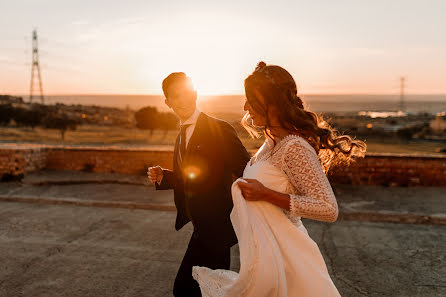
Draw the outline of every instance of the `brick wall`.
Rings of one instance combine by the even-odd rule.
[[[25,175],[27,173],[42,169],[46,166],[47,160],[47,151],[46,147],[36,146],[31,146],[23,147],[19,145],[3,145],[0,149],[0,178],[6,177],[21,176]]]
[[[173,152],[169,150],[146,150],[124,149],[111,149],[73,148],[54,148],[48,151],[46,168],[50,169],[65,170],[79,170],[97,172],[109,172],[131,174],[145,174],[148,166],[159,165],[165,168],[172,168],[172,160]]]
[[[333,168],[329,175],[330,180],[335,183],[354,184],[388,185],[393,186],[446,186],[446,156],[425,156],[401,154],[373,154],[369,153],[365,158],[358,161],[347,167],[341,167]]]
[[[59,170],[80,170],[96,172],[110,172],[132,174],[145,174],[148,166],[159,165],[166,168],[172,168],[173,151],[166,149],[150,149],[87,147],[6,147],[3,144],[0,148],[0,177],[6,174],[13,175],[23,174],[44,168]],[[446,186],[446,156],[427,156],[384,154],[368,154],[365,159],[360,160],[348,167],[341,167],[333,168],[329,175],[330,180],[335,183],[383,185],[396,186]]]

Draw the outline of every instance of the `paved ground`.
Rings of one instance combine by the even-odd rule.
[[[68,296],[72,297],[99,296],[156,296],[161,297],[170,296],[174,277],[191,231],[189,227],[179,232],[173,230],[175,212],[124,209],[33,204],[29,203],[0,202],[0,296]],[[319,245],[334,281],[343,296],[446,296],[446,263],[445,259],[446,237],[446,226],[359,222],[347,221],[327,224],[305,221],[306,225],[312,237]],[[235,248],[233,269],[238,269]]]
[[[0,224],[0,297],[25,296],[154,296],[158,297],[170,296],[174,278],[185,249],[191,230],[190,225],[179,232],[173,230],[175,211],[155,211],[156,207],[163,209],[172,209],[172,193],[168,191],[156,192],[142,177],[70,172],[41,172],[29,176],[21,182],[0,183]],[[336,186],[335,191],[344,217],[332,224],[304,221],[311,236],[319,245],[332,277],[342,296],[446,296],[446,228],[443,219],[445,213],[444,188],[395,188]],[[237,246],[233,250],[232,269],[238,270]],[[418,224],[408,224],[407,218],[432,218],[414,221]],[[90,202],[102,202],[104,207],[82,207],[78,205],[99,205]],[[405,224],[388,223],[390,217]],[[18,201],[33,201],[36,203],[19,203]],[[144,208],[148,209],[128,209],[128,207]],[[57,205],[60,201],[70,203]]]
[[[136,176],[108,173],[88,173],[73,171],[42,171],[29,175],[21,182],[0,183],[0,201],[15,201],[82,205],[87,206],[101,206],[175,211],[172,191],[156,191],[144,176]],[[427,224],[446,224],[446,188],[434,187],[415,187],[411,188],[395,187],[335,185],[334,188],[340,208],[340,220],[370,221]]]

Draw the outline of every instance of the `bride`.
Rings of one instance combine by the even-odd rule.
[[[313,112],[306,110],[297,94],[297,86],[292,76],[281,67],[260,62],[254,71],[245,81],[246,102],[244,108],[247,112],[242,122],[245,127],[252,136],[260,136],[257,128],[262,127],[267,139],[246,166],[243,177],[235,182],[232,187],[232,194],[234,205],[231,215],[231,220],[239,242],[241,268],[239,273],[225,270],[212,270],[205,267],[193,266],[193,277],[199,284],[203,297],[229,296],[233,297],[248,296],[252,297],[319,296],[340,296],[328,273],[325,263],[317,245],[310,237],[302,222],[301,217],[328,222],[336,221],[338,214],[338,207],[333,191],[325,174],[333,163],[347,164],[351,159],[364,156],[366,145],[361,141],[355,140],[345,135],[341,136]]]

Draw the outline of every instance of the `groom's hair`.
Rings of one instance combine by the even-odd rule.
[[[194,87],[191,78],[186,75],[185,73],[181,72],[176,72],[172,73],[163,80],[162,85],[163,93],[167,99],[168,95],[169,87],[175,83],[182,83],[186,86],[192,91],[194,91]]]

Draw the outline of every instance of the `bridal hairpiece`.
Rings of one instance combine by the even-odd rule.
[[[266,67],[266,63],[262,61],[258,63],[254,71],[255,72],[260,72],[265,75],[265,76],[271,83],[277,87],[279,87],[272,76],[270,74],[267,68]]]
[[[278,85],[274,79],[270,74],[269,70],[265,62],[261,61],[257,65],[254,71],[255,72],[259,72],[263,74],[276,88],[282,91],[286,91],[287,90],[282,87]],[[294,93],[293,92],[290,98],[291,98],[291,100],[295,101],[295,102],[299,108],[304,109],[303,103],[301,99]]]

